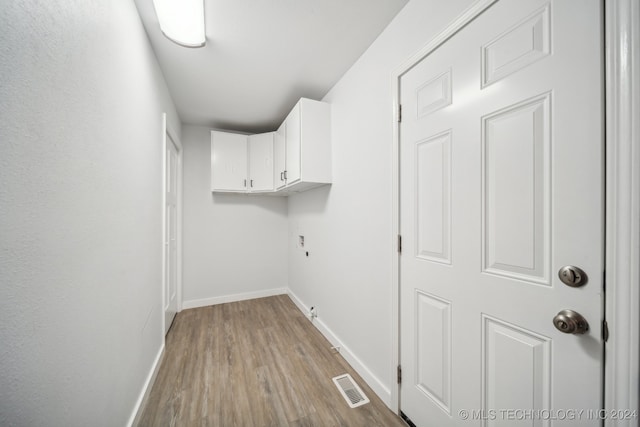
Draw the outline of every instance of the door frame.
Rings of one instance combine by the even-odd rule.
[[[640,3],[636,0],[604,0],[605,23],[604,27],[605,127],[606,172],[605,267],[606,299],[605,310],[609,333],[604,357],[604,410],[622,409],[639,410],[640,340],[640,179],[640,122],[634,119],[640,110],[640,53]],[[397,242],[400,234],[400,159],[399,154],[400,78],[423,59],[439,47],[498,0],[477,0],[440,33],[391,73],[392,114],[393,118],[392,163],[392,280],[391,286],[392,320],[392,354],[389,378],[395,378],[400,361],[400,261]],[[390,408],[400,414],[400,384],[391,385]],[[604,426],[631,426],[635,420],[619,421],[608,418]]]
[[[167,340],[164,332],[166,327],[165,321],[164,308],[166,303],[164,290],[166,286],[167,279],[166,274],[167,259],[165,245],[167,224],[166,209],[166,197],[167,169],[166,165],[167,157],[167,149],[169,142],[167,136],[168,135],[174,143],[177,149],[178,158],[176,169],[178,176],[177,192],[178,190],[177,213],[177,289],[176,293],[177,303],[177,312],[182,311],[182,228],[183,184],[183,146],[177,133],[168,122],[166,113],[162,113],[162,118],[162,220],[162,281],[161,286],[162,298],[162,304],[161,308],[162,316],[162,322],[163,340]]]

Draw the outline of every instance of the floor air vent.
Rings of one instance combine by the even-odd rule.
[[[332,379],[350,407],[353,408],[369,403],[369,399],[365,395],[349,374],[345,374],[332,378]]]

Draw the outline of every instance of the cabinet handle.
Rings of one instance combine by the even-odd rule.
[[[251,179],[250,181],[250,185],[253,189],[253,179]]]
[[[246,189],[247,185],[247,181],[248,180],[244,179],[244,186]]]
[[[282,172],[281,171],[280,176],[281,181],[284,181],[284,177],[283,176],[284,172]]]
[[[284,180],[287,180],[287,172],[285,169],[284,174]]]

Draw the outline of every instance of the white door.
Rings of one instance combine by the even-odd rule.
[[[276,190],[285,186],[286,182],[284,176],[286,157],[286,125],[284,121],[275,133],[274,148],[274,181]]]
[[[298,103],[291,112],[290,112],[285,121],[286,132],[286,168],[285,179],[288,185],[300,180],[301,176],[301,103]]]
[[[243,135],[224,132],[212,131],[211,147],[212,161],[211,187],[213,191],[245,191],[247,187],[247,136]]]
[[[163,294],[165,318],[165,334],[167,333],[178,310],[177,299],[178,273],[178,209],[179,193],[180,189],[179,184],[179,176],[180,170],[179,163],[178,150],[173,140],[167,131],[166,163],[165,182],[165,215],[166,221],[165,240],[164,244],[165,250],[165,284]]]
[[[274,152],[274,132],[267,133],[248,136],[249,166],[249,187],[250,191],[254,192],[273,191],[274,187],[274,164],[273,160]]]
[[[417,426],[600,426],[596,412],[602,403],[603,237],[603,139],[602,6],[599,0],[500,0],[404,74],[399,82],[403,118],[400,124],[400,217],[403,246],[400,259],[401,347],[401,409]],[[574,310],[585,317],[590,329],[583,335],[566,334],[554,327],[553,318],[563,309]],[[583,269],[589,279],[583,287],[569,287],[560,281],[558,271],[569,264]]]

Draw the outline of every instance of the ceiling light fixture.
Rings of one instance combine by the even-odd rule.
[[[154,7],[157,15],[162,33],[170,40],[182,46],[189,47],[201,47],[205,45],[206,40],[205,31],[204,8],[204,0],[153,0]]]

